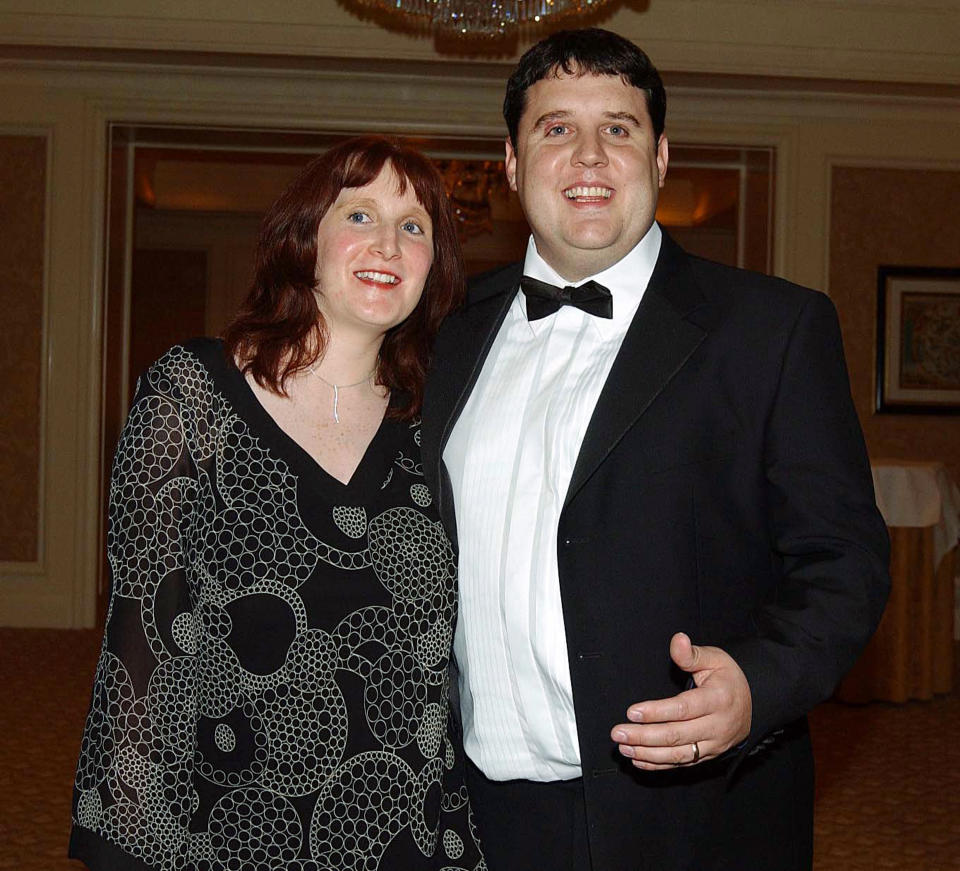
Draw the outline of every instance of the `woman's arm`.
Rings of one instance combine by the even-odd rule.
[[[182,869],[188,846],[188,829],[194,798],[192,774],[196,713],[195,693],[197,634],[188,575],[188,542],[198,485],[197,470],[187,418],[192,415],[170,365],[173,350],[143,376],[116,451],[109,490],[109,525],[107,545],[111,587],[104,639],[83,736],[74,793],[70,854],[92,869]]]

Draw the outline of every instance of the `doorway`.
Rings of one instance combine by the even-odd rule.
[[[307,161],[349,134],[115,123],[109,129],[101,442],[101,554],[105,553],[106,494],[112,456],[140,374],[170,346],[195,336],[220,334],[242,301],[251,278],[257,233],[262,214]],[[667,183],[662,193],[656,217],[687,250],[713,260],[766,272],[772,271],[775,149],[673,144]],[[502,139],[405,138],[430,156],[443,174],[456,216],[468,275],[521,259],[530,233],[516,198],[504,181]],[[97,611],[101,618],[106,609],[107,570],[104,556],[99,573]]]

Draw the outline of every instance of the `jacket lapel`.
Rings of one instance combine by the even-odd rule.
[[[436,424],[425,428],[424,462],[431,464],[437,485],[438,510],[451,539],[456,547],[456,529],[451,488],[442,458],[443,450],[481,370],[499,328],[514,297],[522,271],[522,263],[515,263],[478,282],[471,288],[472,304],[447,323],[442,334],[442,347],[438,344],[437,357],[443,361],[443,366],[434,370],[428,383],[424,407],[424,419]]]
[[[586,432],[565,499],[565,507],[702,342],[706,334],[703,328],[688,320],[688,316],[707,302],[691,273],[687,256],[664,232],[659,257],[649,284],[600,395]]]
[[[458,329],[448,336],[448,343],[454,343],[457,352],[444,356],[449,364],[441,376],[442,392],[446,399],[445,407],[440,408],[442,424],[440,447],[441,453],[483,366],[498,330],[514,297],[522,271],[522,264],[514,264],[496,274],[489,284],[478,285],[476,289],[479,299],[466,309],[458,324]]]

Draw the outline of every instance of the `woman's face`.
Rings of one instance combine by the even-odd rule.
[[[364,187],[343,189],[320,223],[318,229],[316,274],[319,307],[330,333],[343,339],[352,333],[362,340],[382,335],[408,317],[419,301],[434,257],[432,222],[427,212],[417,199],[412,184],[408,183],[404,195],[399,193],[397,177],[390,164],[386,164],[376,179]]]

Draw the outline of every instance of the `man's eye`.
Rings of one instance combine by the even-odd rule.
[[[558,124],[548,128],[547,133],[548,136],[559,136],[564,134],[568,132],[568,128],[564,125],[560,125]]]
[[[626,128],[620,125],[611,125],[608,129],[611,134],[615,136],[625,136],[628,132]]]

